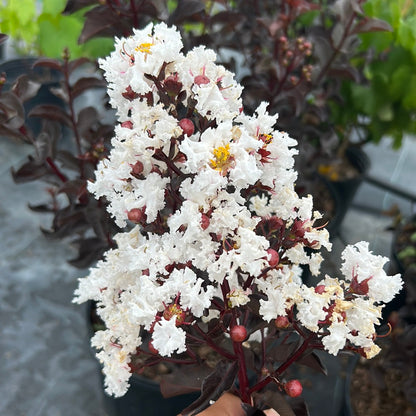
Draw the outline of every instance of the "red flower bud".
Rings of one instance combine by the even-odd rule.
[[[290,323],[288,318],[286,317],[288,316],[278,316],[275,320],[275,324],[276,328],[281,329],[285,329],[289,327]]]
[[[268,260],[270,267],[274,267],[278,264],[280,259],[279,255],[276,250],[269,248],[267,251],[269,259]]]
[[[142,174],[144,167],[142,162],[138,161],[133,165],[132,166],[132,174],[136,176]]]
[[[144,213],[143,209],[138,208],[134,208],[129,211],[128,210],[127,216],[129,220],[135,223],[140,223],[143,218],[144,214]]]
[[[190,119],[186,118],[185,118],[180,120],[179,125],[182,129],[184,134],[188,136],[190,136],[194,133],[195,129],[193,122]]]
[[[284,388],[285,392],[291,397],[297,397],[301,395],[302,391],[303,390],[302,385],[299,380],[295,379],[293,379],[284,384]]]
[[[316,286],[314,290],[315,292],[316,293],[321,294],[325,292],[325,285],[320,285]]]
[[[242,342],[246,340],[247,336],[247,332],[246,328],[242,325],[235,325],[235,326],[231,328],[230,335],[231,338],[233,342]]]

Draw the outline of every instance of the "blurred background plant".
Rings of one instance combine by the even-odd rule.
[[[68,49],[72,58],[83,56],[94,58],[108,54],[114,46],[112,40],[104,38],[92,40],[82,44],[77,43],[84,23],[85,6],[89,3],[84,1],[84,9],[69,15],[62,15],[67,0],[0,0],[0,31],[7,34],[10,38],[10,48],[16,55],[31,56],[46,56],[56,58],[60,58],[64,49]]]

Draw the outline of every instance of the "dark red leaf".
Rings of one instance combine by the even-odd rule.
[[[81,135],[84,136],[87,130],[91,128],[98,120],[98,114],[97,110],[93,107],[89,106],[84,108],[79,112],[77,121],[78,129]]]
[[[7,91],[1,95],[0,100],[0,113],[2,116],[2,124],[9,129],[18,129],[24,124],[25,118],[25,113],[23,105],[21,101],[18,96],[9,91]]]
[[[71,14],[83,8],[96,4],[100,4],[100,2],[96,0],[68,0],[64,10],[61,14]]]
[[[15,94],[24,102],[32,98],[36,95],[40,88],[41,84],[32,80],[26,75],[21,75],[23,76],[18,77],[14,84],[12,89]]]
[[[28,204],[29,209],[35,212],[42,213],[47,213],[54,212],[54,209],[52,205],[44,204],[34,205]]]
[[[49,174],[50,171],[45,164],[39,164],[35,162],[33,158],[29,158],[29,162],[24,163],[16,172],[12,167],[11,172],[13,179],[16,183],[23,183],[33,181],[41,178]]]
[[[192,404],[182,411],[181,415],[186,416],[195,413],[195,414],[200,412],[209,406],[211,400],[217,400],[223,392],[229,390],[234,382],[238,372],[238,363],[235,361],[230,363],[221,361],[216,368],[203,382],[201,396]]]
[[[80,159],[77,158],[74,154],[69,151],[65,150],[59,150],[57,153],[57,158],[65,168],[70,169],[74,171],[79,172],[80,166]]]
[[[72,97],[74,98],[80,95],[89,89],[94,88],[101,88],[105,87],[106,84],[104,80],[99,78],[93,77],[86,77],[79,79],[72,87]]]
[[[286,397],[275,388],[274,388],[261,392],[263,393],[255,393],[253,396],[254,403],[262,404],[262,408],[272,408],[276,410],[280,416],[295,416],[295,414],[288,402],[287,403]]]
[[[197,0],[179,0],[176,8],[171,15],[168,20],[169,24],[173,24],[177,25],[185,21],[194,15],[201,12],[206,8],[204,2]]]
[[[203,380],[209,375],[212,370],[206,366],[202,366],[200,364],[196,365],[176,366],[172,372],[164,376],[160,383],[161,392],[164,398],[168,398],[183,394],[185,394],[200,391]]]
[[[62,87],[51,87],[50,89],[51,93],[66,103],[70,102],[69,101],[69,97],[66,88]]]
[[[68,63],[68,72],[71,74],[74,70],[87,63],[91,62],[88,58],[82,57],[75,60],[73,60]]]
[[[236,25],[244,22],[245,18],[245,16],[241,13],[233,11],[221,11],[213,16],[211,19],[211,24],[213,24],[222,23],[227,25],[227,29],[230,29]]]
[[[57,70],[61,72],[63,71],[63,68],[61,62],[55,59],[47,58],[41,58],[37,60],[36,60],[34,64],[33,63],[33,68],[40,67],[45,67]]]
[[[115,32],[116,28],[119,29],[121,24],[120,17],[112,12],[108,7],[104,6],[98,6],[89,11],[85,14],[86,20],[79,39],[79,43],[83,43],[92,38],[96,36],[112,36]]]
[[[69,127],[72,127],[72,122],[70,116],[60,107],[53,105],[48,105],[39,105],[35,107],[29,112],[28,117],[38,117],[47,119],[57,121]]]
[[[325,366],[320,358],[315,352],[311,352],[310,354],[304,356],[296,362],[298,362],[298,363],[309,367],[325,375],[329,374],[328,373],[326,366]]]
[[[79,268],[86,268],[92,265],[97,259],[101,258],[103,254],[108,248],[108,244],[104,241],[97,238],[92,237],[87,239],[75,241],[71,243],[78,246],[78,257],[75,258],[68,261],[72,266]]]
[[[358,22],[355,26],[352,32],[354,34],[371,32],[380,31],[389,31],[391,32],[393,30],[390,24],[380,19],[367,17],[366,18]]]

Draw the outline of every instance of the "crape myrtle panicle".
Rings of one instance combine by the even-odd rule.
[[[132,37],[115,39],[115,52],[99,62],[107,81],[110,103],[116,110],[118,121],[109,156],[100,162],[88,189],[97,199],[103,197],[108,201],[108,211],[124,231],[115,236],[117,247],[109,251],[79,284],[75,297],[77,303],[94,300],[107,329],[95,332],[92,343],[103,366],[107,393],[117,396],[125,394],[129,386],[132,357],[139,351],[167,358],[191,355],[190,341],[199,337],[231,359],[243,356],[244,341],[256,336],[248,331],[242,319],[252,313],[277,332],[289,326],[307,331],[332,355],[345,348],[354,349],[368,358],[376,354],[375,327],[379,322],[382,307],[400,290],[402,283],[399,275],[387,276],[383,269],[386,259],[372,254],[364,241],[345,249],[339,278],[324,276],[316,287],[308,287],[301,281],[302,266],[308,266],[314,275],[319,275],[322,258],[321,249],[331,250],[327,229],[315,226],[315,221],[321,217],[313,208],[312,196],[299,198],[294,186],[297,176],[294,166],[296,140],[276,128],[277,116],[268,114],[267,103],[260,103],[254,115],[247,115],[242,111],[241,86],[230,72],[216,62],[215,52],[200,45],[184,55],[180,33],[176,28],[162,23],[133,31]],[[216,321],[225,339],[236,344],[233,355],[222,350],[199,325],[207,325]],[[151,336],[151,343],[143,339],[144,330]],[[287,389],[294,396],[302,387]]]

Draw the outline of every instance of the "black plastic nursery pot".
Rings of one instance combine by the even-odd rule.
[[[159,384],[153,381],[135,374],[130,378],[130,387],[128,391],[123,397],[115,398],[105,395],[105,406],[109,416],[176,416],[184,409],[199,397],[199,393],[194,393],[177,396],[169,398],[164,398],[161,393]]]
[[[342,223],[360,186],[364,180],[364,175],[368,170],[370,166],[370,160],[364,151],[357,147],[351,147],[346,150],[346,156],[352,167],[356,169],[357,173],[354,177],[346,179],[332,180],[324,176],[320,176],[327,187],[335,205],[333,215],[326,228],[327,228],[331,236],[335,236],[339,231]]]

